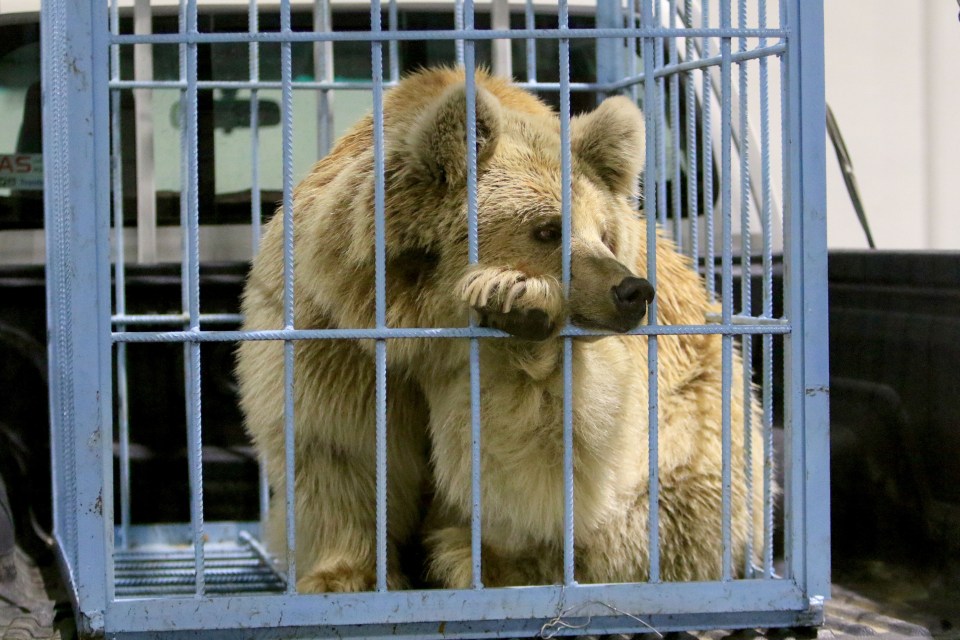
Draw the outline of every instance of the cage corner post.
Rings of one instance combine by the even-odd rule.
[[[785,252],[785,306],[795,326],[785,351],[790,396],[787,419],[787,457],[793,464],[786,474],[789,519],[787,523],[787,555],[790,573],[806,593],[812,625],[822,622],[822,603],[830,595],[829,393],[827,279],[825,122],[823,0],[791,0],[786,7],[786,26],[791,34],[785,56],[788,98],[785,146],[788,207],[785,211]]]
[[[67,580],[81,637],[105,634],[108,603],[112,600],[113,493],[111,472],[112,414],[109,239],[109,133],[107,4],[48,0],[41,5],[43,114],[44,197],[51,432],[51,464],[53,471],[54,532],[63,578]]]

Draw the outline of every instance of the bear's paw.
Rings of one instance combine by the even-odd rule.
[[[376,574],[372,571],[359,569],[341,564],[331,569],[317,569],[298,579],[297,584],[297,593],[363,592],[376,590]],[[398,575],[388,575],[387,584],[389,590],[401,589],[405,587],[404,582]]]
[[[560,316],[563,306],[559,282],[551,276],[532,277],[520,270],[505,268],[478,267],[467,274],[463,280],[461,288],[462,298],[479,316],[481,326],[496,328],[526,340],[543,340],[552,336],[560,322]]]

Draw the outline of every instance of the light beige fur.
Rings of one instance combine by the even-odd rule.
[[[559,287],[560,253],[555,233],[560,211],[560,141],[558,117],[535,98],[499,79],[477,74],[479,265],[468,266],[466,225],[465,102],[462,71],[443,69],[416,73],[387,94],[384,107],[386,148],[387,324],[394,327],[466,326],[472,309],[482,321],[537,340],[483,340],[481,352],[484,581],[490,585],[556,582],[561,576],[562,521],[561,342],[554,334],[569,316],[578,324],[623,329],[609,292],[625,275],[645,273],[645,226],[627,204],[642,163],[642,117],[627,100],[614,98],[572,123],[573,181],[573,282],[568,299]],[[294,392],[298,587],[304,591],[361,590],[373,587],[375,524],[374,370],[373,341],[322,341],[297,342]],[[574,412],[577,579],[583,582],[643,579],[647,571],[647,348],[643,336],[574,340]],[[428,525],[431,576],[446,587],[467,586],[470,578],[470,470],[468,346],[465,340],[404,339],[390,342],[388,391],[390,584],[404,585],[396,552],[420,526],[421,493],[430,473],[425,452],[429,433],[436,499]],[[716,336],[660,337],[660,531],[662,577],[677,580],[718,577],[720,562],[720,338]],[[371,118],[357,124],[299,186],[294,195],[296,328],[374,326],[374,187]],[[275,342],[246,342],[239,347],[238,372],[247,427],[268,463],[273,491],[283,496],[283,345]],[[699,324],[714,307],[692,267],[665,238],[657,244],[658,322],[666,324]],[[282,212],[269,223],[244,295],[245,329],[282,328]],[[736,567],[741,566],[750,527],[748,503],[754,515],[755,549],[759,549],[762,495],[745,496],[742,385],[733,385],[733,547]],[[274,549],[283,548],[283,509],[273,508],[270,539]],[[761,446],[749,462],[759,474]],[[759,420],[753,419],[752,438],[759,445]],[[738,380],[742,364],[734,357],[733,380]]]

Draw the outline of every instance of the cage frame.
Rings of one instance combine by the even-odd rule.
[[[788,440],[785,484],[788,576],[771,580],[524,587],[310,595],[294,593],[213,597],[203,594],[201,571],[195,595],[175,598],[117,598],[115,592],[112,446],[113,414],[112,349],[119,343],[111,316],[110,199],[110,52],[112,43],[163,42],[163,37],[110,36],[106,3],[51,0],[42,5],[46,241],[52,459],[55,537],[62,572],[67,580],[81,635],[119,637],[218,637],[240,629],[264,637],[305,637],[326,633],[354,637],[495,637],[543,632],[544,623],[574,610],[558,633],[629,632],[647,627],[663,631],[714,628],[805,626],[822,623],[824,599],[829,596],[829,482],[825,182],[822,0],[782,0],[785,76],[784,201],[785,309],[791,323],[782,330],[754,326],[754,333],[780,333],[785,339]],[[445,37],[471,39],[586,36],[559,28],[556,33],[504,34],[471,31],[469,24]],[[217,335],[189,335],[199,324],[198,300],[189,299],[191,328],[171,341],[184,341],[187,352]],[[731,41],[744,32],[726,25],[703,32],[725,41],[723,55],[729,65]],[[646,43],[679,30],[639,28],[634,34]],[[343,330],[343,337],[400,337],[403,330],[385,330],[380,334]],[[730,325],[717,331],[731,338],[752,329]],[[175,41],[193,43],[217,37],[193,33]],[[597,29],[597,37],[624,37],[627,31]],[[292,42],[291,31],[276,36]],[[383,32],[380,43],[396,38]]]

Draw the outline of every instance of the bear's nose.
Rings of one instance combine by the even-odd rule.
[[[617,310],[622,314],[628,316],[642,315],[645,310],[646,305],[653,301],[655,294],[653,286],[645,279],[630,276],[625,278],[617,285],[612,288],[612,293]]]

